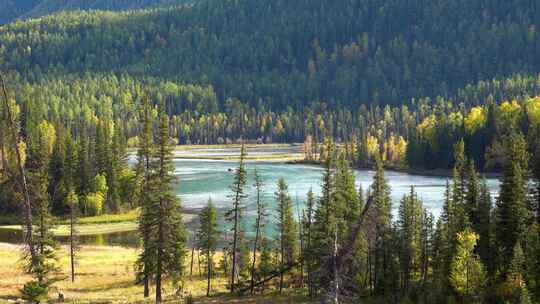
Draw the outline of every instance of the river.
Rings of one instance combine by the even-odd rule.
[[[175,151],[177,158],[174,158],[175,174],[178,178],[174,188],[185,209],[198,209],[204,207],[210,197],[218,209],[225,210],[231,206],[230,188],[234,175],[234,168],[238,165],[238,161],[214,159],[219,157],[227,158],[238,153],[238,149],[224,148],[226,149],[200,149],[188,151]],[[263,198],[271,211],[271,220],[275,215],[276,202],[274,196],[279,178],[284,178],[289,186],[289,192],[295,204],[295,213],[304,206],[307,192],[311,189],[317,196],[320,192],[323,169],[317,166],[293,164],[276,161],[247,161],[248,181],[247,190],[248,196],[245,201],[246,209],[246,229],[249,230],[255,214],[255,190],[253,184],[253,173],[256,168],[264,182],[264,189]],[[410,191],[411,186],[414,186],[425,207],[437,218],[441,214],[447,177],[414,175],[392,171],[386,171],[385,176],[391,188],[392,207],[395,216],[401,198]],[[127,232],[107,235],[89,236],[83,238],[83,243],[97,245],[137,245],[136,232]],[[272,156],[298,153],[298,146],[284,148],[260,148],[248,150],[249,156]],[[374,172],[370,170],[354,170],[357,186],[367,190],[371,184]],[[496,197],[499,184],[498,179],[491,178],[486,181],[493,197]],[[15,242],[20,237],[0,231],[0,241]],[[194,158],[209,157],[213,159],[192,159]],[[134,163],[134,157],[129,162]]]

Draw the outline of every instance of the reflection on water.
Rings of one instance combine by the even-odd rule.
[[[83,245],[102,246],[112,246],[135,247],[139,247],[139,239],[137,231],[131,231],[127,232],[121,232],[105,234],[79,236],[79,243]],[[0,229],[0,242],[3,242],[17,244],[22,242],[22,235],[21,231],[16,231],[5,229]],[[62,244],[67,244],[70,239],[66,236],[55,237]]]

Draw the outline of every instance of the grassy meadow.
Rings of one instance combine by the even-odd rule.
[[[134,284],[135,276],[133,265],[137,258],[138,250],[130,248],[101,246],[83,246],[80,250],[75,283],[71,283],[71,278],[67,277],[69,273],[69,259],[66,246],[60,250],[60,264],[66,279],[55,284],[54,290],[50,295],[54,302],[58,304],[58,293],[62,293],[65,297],[65,303],[145,303],[142,286]],[[196,256],[193,271],[193,276],[189,277],[189,269],[190,255],[186,260],[187,274],[183,295],[192,295],[196,303],[308,303],[304,297],[293,290],[289,290],[281,296],[270,290],[263,295],[257,295],[253,297],[232,297],[227,294],[225,277],[221,276],[214,278],[212,285],[213,296],[209,298],[205,297],[206,287],[206,280],[202,271],[203,276],[199,276],[199,269]],[[0,243],[0,303],[16,300],[20,298],[19,290],[30,277],[24,273],[20,262],[21,252],[18,246]],[[182,297],[177,295],[169,281],[165,286],[164,293],[168,303],[183,303]],[[220,255],[216,253],[216,261],[220,259]],[[151,304],[152,297],[146,301]]]

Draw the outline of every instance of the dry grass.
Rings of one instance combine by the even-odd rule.
[[[145,303],[142,287],[134,284],[134,270],[133,265],[137,258],[137,249],[113,247],[84,246],[80,252],[76,281],[72,284],[70,278],[55,284],[58,291],[50,293],[51,298],[57,298],[57,292],[63,293],[67,303]],[[274,294],[259,295],[254,297],[231,297],[226,294],[226,279],[222,277],[215,278],[212,285],[215,296],[209,298],[205,298],[206,284],[204,276],[199,276],[198,262],[195,258],[194,269],[194,276],[186,280],[184,294],[192,294],[195,299],[195,303],[307,303],[303,297],[291,293],[281,296]],[[0,243],[0,304],[3,301],[14,300],[20,297],[19,290],[30,277],[23,273],[20,261],[20,247]],[[170,283],[166,283],[164,290],[169,303],[182,303],[182,299],[175,297],[175,292]],[[64,274],[69,274],[69,260],[66,252],[66,248],[62,248],[60,262]],[[189,271],[189,264],[185,270]],[[220,258],[219,254],[216,259]]]

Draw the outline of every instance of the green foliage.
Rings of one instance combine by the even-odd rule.
[[[242,266],[247,266],[247,263],[242,262],[247,247],[244,242],[244,233],[241,225],[244,209],[245,209],[244,202],[247,196],[244,189],[247,181],[247,174],[245,166],[246,149],[244,143],[242,143],[240,154],[240,159],[238,167],[235,172],[235,174],[231,188],[231,193],[230,197],[232,201],[232,207],[225,213],[225,217],[228,222],[232,224],[231,230],[233,233],[233,238],[230,244],[230,250],[232,257],[232,264],[230,286],[231,292],[234,292],[237,277],[242,273]]]
[[[217,211],[210,198],[206,207],[202,209],[199,216],[200,226],[197,232],[197,246],[200,251],[201,249],[207,263],[206,267],[208,284],[207,285],[207,296],[210,296],[211,284],[211,279],[214,267],[214,256],[219,240],[219,234],[217,218]]]
[[[527,220],[530,216],[528,207],[527,186],[526,176],[528,169],[528,155],[526,151],[526,144],[524,138],[518,134],[512,134],[506,140],[506,154],[508,159],[505,165],[504,174],[501,179],[501,183],[496,212],[496,238],[500,256],[498,261],[500,270],[504,275],[508,270],[508,265],[506,261],[511,260],[514,248],[518,241],[524,239],[527,228]]]
[[[23,298],[24,299],[29,302],[34,303],[40,303],[46,301],[48,298],[48,293],[49,289],[48,286],[45,286],[36,281],[31,281],[27,283],[26,283],[21,291]]]
[[[91,193],[87,195],[86,196],[84,202],[84,208],[85,214],[92,216],[94,216],[101,215],[103,211],[104,207],[105,199],[102,193]]]
[[[486,278],[486,274],[483,266],[478,256],[474,253],[474,249],[477,243],[478,235],[473,232],[469,229],[457,234],[457,241],[458,241],[456,253],[453,259],[451,269],[450,282],[458,295],[464,299],[480,302],[480,298]]]

